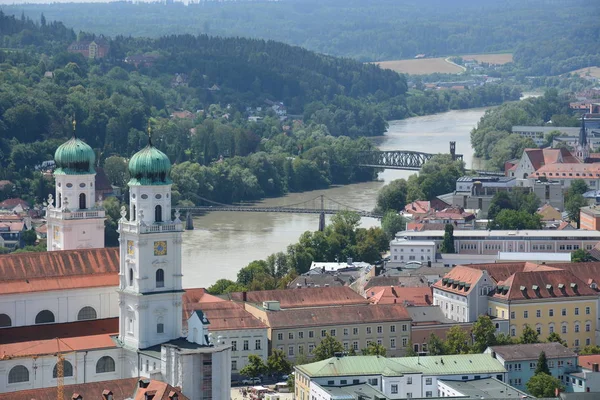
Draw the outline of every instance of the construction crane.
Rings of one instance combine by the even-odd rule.
[[[58,360],[56,365],[57,369],[57,400],[64,400],[64,361],[65,359],[61,352],[57,353],[57,358]]]

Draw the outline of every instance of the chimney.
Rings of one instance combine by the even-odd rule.
[[[243,302],[247,302],[247,293],[248,292],[244,291],[242,293],[242,300]]]
[[[430,302],[429,295],[427,294],[425,294],[425,302],[426,304],[430,304]]]
[[[78,393],[73,393],[72,398],[70,399],[75,400],[83,400],[83,397]]]
[[[156,393],[156,390],[152,390],[150,391],[146,391],[144,395],[145,400],[151,400],[155,397]]]
[[[111,390],[105,389],[102,393],[103,400],[113,400],[113,394]]]
[[[593,363],[592,366],[592,371],[595,372],[600,372],[599,365],[598,363]]]
[[[150,381],[147,379],[140,379],[138,382],[138,387],[141,388],[147,388],[149,385]]]
[[[178,393],[175,391],[171,391],[169,394],[169,399],[174,400],[178,400]]]

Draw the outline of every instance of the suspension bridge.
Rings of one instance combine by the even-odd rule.
[[[183,207],[179,210],[186,213],[186,229],[193,229],[193,224],[192,215],[197,213],[214,212],[252,212],[275,213],[314,214],[320,214],[319,226],[319,230],[323,230],[325,225],[325,215],[337,214],[341,211],[352,211],[358,214],[362,217],[377,218],[379,219],[383,217],[376,213],[347,205],[323,195],[319,195],[311,199],[291,204],[287,204],[276,206],[271,206],[231,205],[217,202],[201,197],[197,198],[207,204],[191,207]]]

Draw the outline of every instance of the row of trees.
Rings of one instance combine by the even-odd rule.
[[[221,279],[207,289],[210,294],[219,294],[249,290],[258,290],[285,289],[290,282],[300,274],[308,271],[313,260],[328,261],[344,261],[348,258],[371,263],[375,263],[381,260],[381,254],[389,248],[388,238],[382,228],[359,228],[360,216],[353,212],[344,211],[332,217],[330,223],[323,232],[319,231],[313,232],[308,231],[302,234],[298,242],[288,246],[287,251],[269,255],[266,260],[255,260],[239,271],[235,282],[227,279]]]

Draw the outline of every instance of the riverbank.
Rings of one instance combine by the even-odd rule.
[[[246,213],[238,212],[213,212],[194,220],[195,231],[185,231],[183,238],[183,249],[184,287],[208,287],[220,278],[235,280],[238,271],[253,260],[262,259],[273,253],[284,251],[288,245],[295,243],[303,232],[318,229],[318,214],[308,214]],[[486,108],[453,111],[390,122],[385,136],[372,139],[381,150],[403,149],[434,153],[448,153],[450,141],[456,141],[458,153],[463,154],[468,168],[474,163],[470,143],[470,132],[485,112]],[[415,171],[385,170],[378,175],[379,180],[299,193],[292,193],[282,197],[265,199],[256,203],[266,207],[298,203],[311,199],[322,194],[338,202],[369,211],[375,207],[377,193],[384,184],[392,180],[410,176]],[[364,217],[361,221],[363,227],[378,226],[380,221]]]

